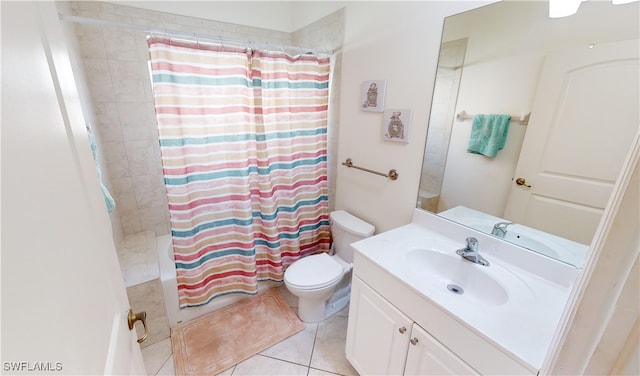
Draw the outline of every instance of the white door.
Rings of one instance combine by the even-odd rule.
[[[78,95],[54,2],[2,2],[2,192],[2,373],[95,375],[100,374],[145,374],[144,366],[134,331],[129,331],[127,323],[128,302],[111,234],[109,221],[89,147]]]
[[[550,54],[545,60],[531,116],[504,215],[507,219],[585,244],[590,244],[632,141],[639,128],[639,40],[602,44]],[[516,178],[526,179],[523,185],[516,185]]]
[[[399,375],[403,373],[412,321],[380,296],[359,279],[353,277],[346,347],[346,357],[360,375]]]
[[[461,359],[424,330],[416,324],[413,324],[409,349],[408,351],[404,375],[480,375]]]

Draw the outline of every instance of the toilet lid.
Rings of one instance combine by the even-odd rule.
[[[342,276],[344,271],[343,267],[335,261],[326,253],[323,253],[315,255],[307,256],[293,263],[285,272],[285,277],[286,282],[299,288],[321,288],[334,282]]]

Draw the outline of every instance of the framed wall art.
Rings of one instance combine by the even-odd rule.
[[[411,110],[405,109],[392,109],[384,111],[382,130],[384,140],[398,142],[408,143],[411,123]]]
[[[362,111],[379,112],[384,112],[384,105],[386,90],[386,80],[370,80],[362,82],[361,93],[361,99],[360,103]]]

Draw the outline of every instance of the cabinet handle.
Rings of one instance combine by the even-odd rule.
[[[415,337],[411,339],[410,342],[413,345],[417,345],[418,341],[419,343],[418,338]]]
[[[400,329],[399,327],[399,331],[402,335],[403,334],[406,332],[406,327],[401,327]]]

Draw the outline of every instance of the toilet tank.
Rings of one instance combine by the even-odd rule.
[[[335,254],[348,263],[353,263],[353,250],[349,245],[352,243],[370,236],[375,232],[375,227],[359,218],[343,210],[330,212],[331,226],[331,231],[333,239]]]

